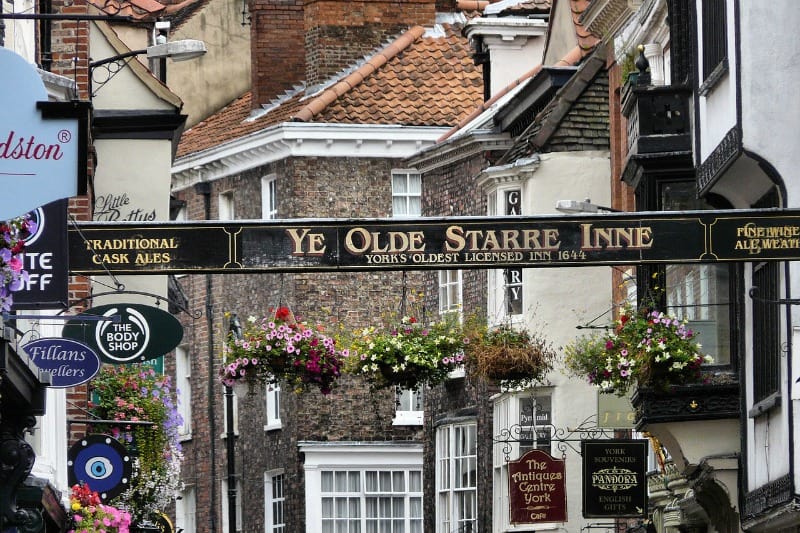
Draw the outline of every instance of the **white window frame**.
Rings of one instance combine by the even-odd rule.
[[[238,406],[239,401],[238,396],[234,389],[233,394],[233,432],[235,436],[239,436],[238,411],[239,411]],[[228,432],[227,400],[225,394],[225,388],[223,385],[222,403],[223,401],[223,431],[221,435],[221,439],[226,439]]]
[[[277,219],[277,178],[275,174],[272,174],[261,178],[261,217],[265,220]]]
[[[506,322],[510,319],[512,323],[521,323],[524,318],[524,308],[518,314],[508,314],[506,294],[510,286],[519,286],[521,291],[524,305],[524,270],[521,270],[523,274],[523,280],[518,285],[514,279],[512,283],[507,280],[506,269],[489,269],[487,273],[488,283],[487,304],[489,324],[498,324]],[[517,191],[519,195],[519,215],[523,214],[524,187],[522,182],[518,181],[511,183],[493,186],[487,194],[487,214],[494,217],[505,216],[512,216],[505,213],[506,209],[505,199],[510,192]]]
[[[192,436],[192,411],[191,407],[192,403],[191,358],[188,348],[184,345],[181,345],[176,348],[175,354],[176,376],[176,381],[178,393],[178,412],[182,419],[182,422],[178,429],[178,434],[181,441],[190,440]]]
[[[493,445],[492,455],[493,465],[493,531],[518,531],[551,530],[561,524],[553,523],[541,523],[533,525],[515,525],[510,523],[509,485],[508,476],[508,464],[506,460],[507,452],[510,460],[518,460],[521,452],[527,452],[531,447],[521,448],[520,442],[498,442]],[[544,397],[550,397],[550,407],[551,425],[555,416],[553,408],[554,392],[550,389],[533,394],[530,390],[503,393],[494,398],[493,428],[493,435],[500,435],[521,422],[522,402],[529,402],[531,398]],[[551,433],[551,452],[553,445]]]
[[[477,422],[473,422],[440,425],[436,430],[435,445],[436,454],[435,479],[436,498],[435,502],[436,516],[436,533],[449,533],[471,523],[471,531],[478,531],[477,512]],[[474,482],[472,486],[457,486],[457,472],[463,470],[464,461],[469,465],[474,465]],[[471,518],[464,518],[458,515],[459,494],[464,494],[469,500],[468,493],[472,493]],[[458,449],[463,431],[471,432],[469,445],[475,453],[464,454]]]
[[[438,272],[439,302],[439,314],[452,313],[457,313],[461,316],[463,303],[463,277],[462,270],[441,270]],[[452,288],[455,288],[455,301],[451,301]]]
[[[415,390],[396,387],[395,391],[397,407],[393,421],[393,425],[400,426],[420,426],[423,424],[424,412],[424,389],[422,388]],[[412,409],[406,409],[405,405],[409,405]]]
[[[196,494],[195,487],[187,485],[181,493],[179,498],[176,501],[176,510],[175,531],[182,531],[185,533],[192,533],[197,531],[196,522]]]
[[[366,531],[366,499],[364,471],[406,471],[406,484],[410,483],[409,472],[418,472],[421,477],[423,466],[423,448],[421,443],[376,442],[367,444],[359,442],[330,442],[300,441],[297,446],[305,458],[303,467],[305,478],[306,531],[323,532],[322,513],[322,473],[328,471],[361,472],[360,514],[361,532]],[[419,492],[406,492],[405,500],[410,503],[411,498],[422,498],[422,486]],[[410,506],[406,506],[405,532],[413,531],[410,527]]]
[[[421,216],[422,190],[421,173],[414,169],[393,169],[391,173],[392,197],[392,216],[395,218],[408,218]],[[405,190],[398,190],[395,186],[396,180],[404,178]],[[413,178],[419,181],[419,191],[411,191],[411,180]],[[405,205],[401,214],[395,207],[396,203],[401,201]],[[418,203],[418,209],[413,209],[412,203],[412,199],[416,199]]]
[[[232,533],[229,531],[228,490],[227,479],[221,479],[221,512],[219,516],[221,517],[221,533]],[[235,506],[236,518],[236,529],[237,533],[243,531],[242,520],[242,488],[241,479],[237,479],[236,482],[236,491],[237,489]]]
[[[265,533],[276,533],[286,531],[285,516],[286,518],[286,509],[285,505],[286,497],[286,478],[283,469],[266,471],[264,477],[265,526]],[[274,493],[274,487],[277,478],[280,478],[281,488],[281,495],[277,498]],[[280,504],[282,517],[276,517],[273,508],[275,504]]]
[[[235,213],[234,192],[230,190],[219,193],[218,198],[218,220],[235,220]]]
[[[265,410],[266,422],[264,428],[265,431],[277,430],[282,428],[282,422],[280,417],[281,391],[279,384],[267,384],[265,394]]]

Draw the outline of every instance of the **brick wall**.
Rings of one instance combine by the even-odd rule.
[[[414,25],[432,25],[435,20],[435,4],[429,0],[409,0],[388,2],[384,0],[326,0],[308,2],[305,17],[306,22],[307,80],[310,86],[324,81],[344,68],[366,56],[395,36]]]
[[[249,0],[249,10],[251,17],[251,52],[252,62],[251,71],[253,98],[253,107],[258,108],[263,104],[269,103],[272,99],[302,82],[305,76],[304,32],[303,21],[303,0]]]
[[[220,492],[220,481],[226,478],[226,453],[223,432],[223,388],[216,380],[226,323],[223,313],[234,310],[244,321],[250,315],[262,315],[278,305],[288,305],[301,318],[324,323],[329,330],[362,327],[399,308],[403,274],[396,272],[371,273],[260,274],[192,275],[178,279],[189,300],[191,313],[203,312],[202,318],[179,315],[185,329],[184,342],[192,355],[192,440],[184,444],[183,480],[196,486],[198,531],[212,532],[212,522],[219,524],[226,494]],[[421,427],[393,426],[394,398],[392,390],[372,392],[364,381],[347,375],[329,397],[313,391],[297,396],[286,390],[282,395],[282,430],[265,431],[265,392],[261,390],[240,400],[235,466],[243,485],[244,531],[264,531],[264,473],[279,468],[285,473],[287,531],[305,531],[305,491],[301,457],[297,448],[298,441],[365,441],[422,440]],[[361,217],[384,217],[391,212],[391,168],[398,163],[379,159],[296,158],[284,160],[210,183],[211,218],[216,218],[219,192],[233,191],[237,219],[260,219],[261,177],[274,174],[277,178],[278,218]],[[189,219],[204,219],[203,197],[193,189],[175,192],[179,199],[185,200]],[[206,302],[206,286],[211,283],[211,302]],[[213,399],[210,415],[208,398]]]
[[[457,421],[477,423],[478,456],[477,461],[478,531],[492,531],[492,406],[489,398],[497,391],[495,385],[482,380],[474,380],[468,376],[464,379],[449,380],[443,385],[435,388],[426,396],[424,434],[424,531],[436,531],[436,503],[436,431],[439,426]],[[474,186],[474,180],[488,163],[487,154],[479,154],[423,175],[423,216],[486,215],[486,197]],[[462,271],[463,312],[465,316],[486,316],[487,270],[471,269]],[[430,273],[427,280],[428,307],[438,309],[438,281],[435,273]]]
[[[88,99],[89,53],[89,21],[42,21],[39,26],[43,30],[51,26],[51,57],[45,57],[42,49],[37,50],[40,55],[40,61],[46,69],[48,63],[52,60],[49,71],[73,79],[77,82],[80,99]],[[70,15],[83,15],[88,14],[88,0],[52,0],[52,12]]]
[[[257,108],[304,81],[313,86],[327,79],[387,43],[389,39],[414,25],[432,25],[435,21],[436,2],[432,0],[307,0],[250,0],[253,106]]]

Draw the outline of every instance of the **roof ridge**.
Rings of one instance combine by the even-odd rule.
[[[290,120],[297,122],[307,122],[340,97],[357,86],[365,79],[407,48],[418,39],[424,35],[426,29],[422,26],[414,26],[373,56],[364,64],[324,91],[296,113]]]

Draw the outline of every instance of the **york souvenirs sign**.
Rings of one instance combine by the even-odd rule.
[[[139,304],[124,303],[104,305],[92,308],[78,315],[64,326],[62,336],[82,342],[96,351],[102,361],[111,364],[123,364],[146,361],[168,353],[179,344],[183,336],[182,326],[172,314],[158,308]]]
[[[0,109],[0,182],[5,193],[0,196],[0,221],[15,217],[55,200],[73,196],[85,190],[85,172],[88,134],[89,103],[71,102],[48,102],[48,95],[38,71],[19,55],[6,48],[0,48],[0,68],[4,81],[4,101]]]
[[[534,449],[527,452],[519,460],[508,462],[509,479],[510,522],[514,524],[552,522],[566,522],[567,515],[565,461],[553,458],[544,451]]]
[[[588,518],[645,518],[647,510],[647,485],[646,480],[648,441],[643,439],[606,439],[581,441],[583,464],[583,517]]]
[[[398,270],[580,266],[653,263],[793,260],[800,259],[800,211],[756,210],[618,213],[590,216],[492,217],[403,220],[232,221],[228,222],[131,224],[83,223],[69,230],[70,271],[75,274],[153,274],[211,272],[256,272]]]

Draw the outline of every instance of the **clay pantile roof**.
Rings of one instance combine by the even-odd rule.
[[[422,27],[414,27],[347,75],[342,76],[317,94],[307,95],[304,88],[285,96],[281,102],[271,108],[251,113],[251,93],[247,93],[214,115],[197,124],[183,134],[178,151],[178,157],[211,148],[289,120],[323,123],[423,126],[452,126],[482,102],[483,83],[481,71],[472,63],[470,46],[457,26],[441,25],[436,32],[426,32]]]
[[[364,77],[363,81],[341,95],[336,102],[326,108],[315,120],[342,123],[398,124],[414,126],[450,126],[457,123],[482,101],[483,84],[481,70],[474,65],[469,45],[458,29],[446,24],[442,35],[423,35],[423,28],[414,28],[394,44],[401,45],[412,36],[420,35],[407,45],[397,49],[397,54],[376,70],[374,75]]]
[[[105,14],[111,15],[126,16],[136,20],[153,20],[159,16],[165,9],[165,5],[155,0],[90,0],[90,3]]]
[[[580,20],[581,16],[590,4],[592,0],[569,0],[571,5],[572,19],[579,45],[583,51],[584,57],[590,53],[601,40],[584,27]]]

